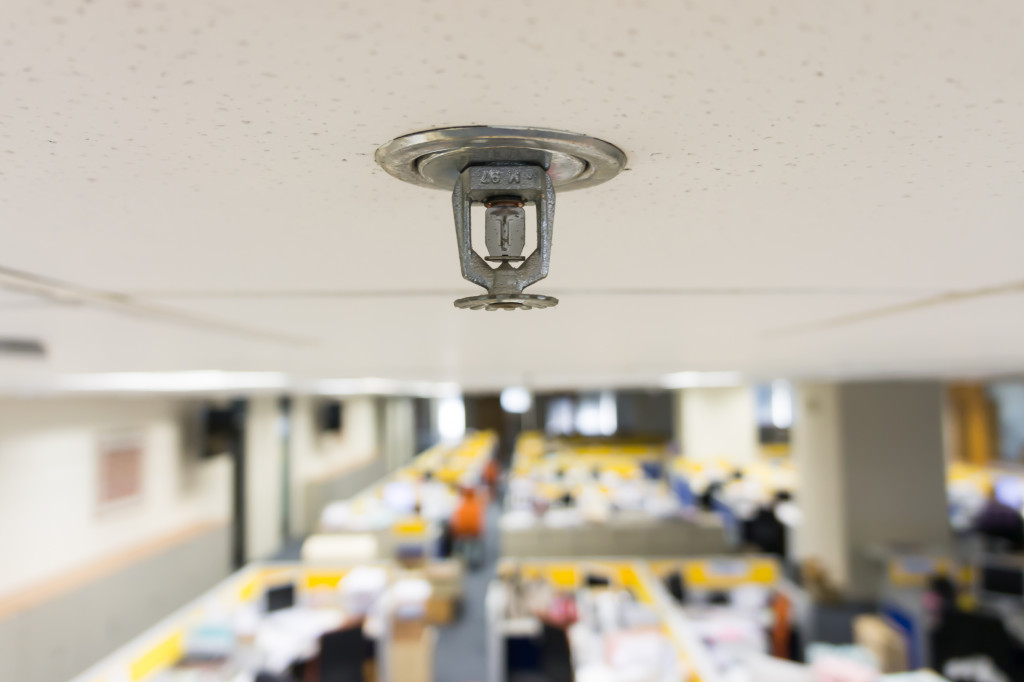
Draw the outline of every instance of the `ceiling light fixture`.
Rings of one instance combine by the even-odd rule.
[[[613,178],[625,166],[626,157],[623,151],[608,142],[576,133],[534,128],[467,126],[429,130],[399,137],[377,149],[375,161],[396,178],[416,185],[452,191],[456,233],[463,278],[486,289],[488,294],[457,299],[454,306],[469,309],[508,310],[552,307],[559,302],[555,297],[523,293],[525,288],[548,276],[556,192],[593,186]],[[471,206],[475,203],[486,206],[484,224],[487,258],[481,257],[472,247]],[[537,246],[529,256],[524,257],[527,203],[537,207]]]
[[[504,388],[500,395],[500,402],[501,406],[505,412],[516,414],[524,414],[532,407],[532,396],[526,387],[516,386]]]
[[[318,380],[299,386],[317,394],[338,396],[351,395],[382,395],[411,396],[433,398],[443,398],[461,395],[461,386],[454,382],[406,381],[374,377],[365,378],[331,379]]]
[[[92,373],[59,375],[55,378],[54,387],[57,391],[80,392],[141,393],[149,392],[166,393],[182,392],[189,393],[286,389],[289,385],[288,375],[280,372],[259,372],[204,370],[189,371]]]
[[[688,388],[723,387],[733,387],[742,385],[743,378],[740,373],[732,371],[685,371],[662,376],[660,383],[662,387],[671,389]]]

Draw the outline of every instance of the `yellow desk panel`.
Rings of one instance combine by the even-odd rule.
[[[136,682],[143,680],[154,673],[164,669],[177,662],[183,656],[185,636],[183,631],[177,630],[153,647],[130,664],[129,670],[130,680]]]
[[[347,570],[338,570],[336,571],[307,571],[305,577],[305,585],[307,589],[330,588],[335,589],[348,572]]]

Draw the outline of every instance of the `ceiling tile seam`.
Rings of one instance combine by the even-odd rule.
[[[69,306],[80,305],[109,310],[116,313],[147,317],[180,326],[186,326],[258,340],[293,346],[308,346],[316,343],[313,339],[262,329],[258,329],[196,314],[163,305],[148,303],[128,294],[94,289],[0,265],[0,288],[50,301],[57,305]]]
[[[948,292],[901,303],[870,309],[854,313],[766,331],[765,337],[781,337],[816,332],[909,313],[959,302],[989,297],[1024,293],[1024,279],[1001,284]]]
[[[905,296],[942,295],[950,293],[946,290],[913,288],[895,288],[891,289],[814,287],[685,287],[681,288],[657,287],[636,289],[622,288],[568,288],[552,289],[556,294],[570,296],[691,296],[695,297],[742,296],[754,297],[759,296]],[[197,290],[193,291],[155,290],[135,290],[131,295],[154,299],[175,299],[184,300],[207,299],[241,299],[340,298],[411,297],[433,297],[460,295],[464,290],[448,289],[387,289],[381,290],[296,290],[292,291],[254,290]]]

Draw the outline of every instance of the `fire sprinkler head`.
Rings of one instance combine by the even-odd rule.
[[[428,130],[397,138],[377,149],[376,160],[390,175],[414,184],[451,191],[462,277],[486,289],[488,294],[456,300],[456,308],[510,310],[552,307],[559,302],[553,297],[523,293],[525,288],[548,276],[556,190],[564,191],[597,185],[614,177],[625,165],[626,155],[614,145],[588,136],[560,131],[528,128],[469,126]],[[485,242],[489,256],[481,257],[472,247],[471,207],[474,203],[485,204]],[[537,208],[537,246],[529,256],[524,257],[526,221],[523,205],[532,204]]]

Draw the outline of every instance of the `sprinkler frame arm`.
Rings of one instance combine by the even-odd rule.
[[[534,165],[514,164],[472,166],[462,171],[454,187],[452,199],[462,275],[465,279],[486,289],[490,295],[520,295],[525,288],[546,277],[549,270],[555,200],[555,193],[552,181],[543,167]],[[515,198],[525,203],[534,203],[537,211],[537,247],[517,269],[505,261],[493,269],[472,247],[471,207],[473,203],[483,203],[502,198]]]

